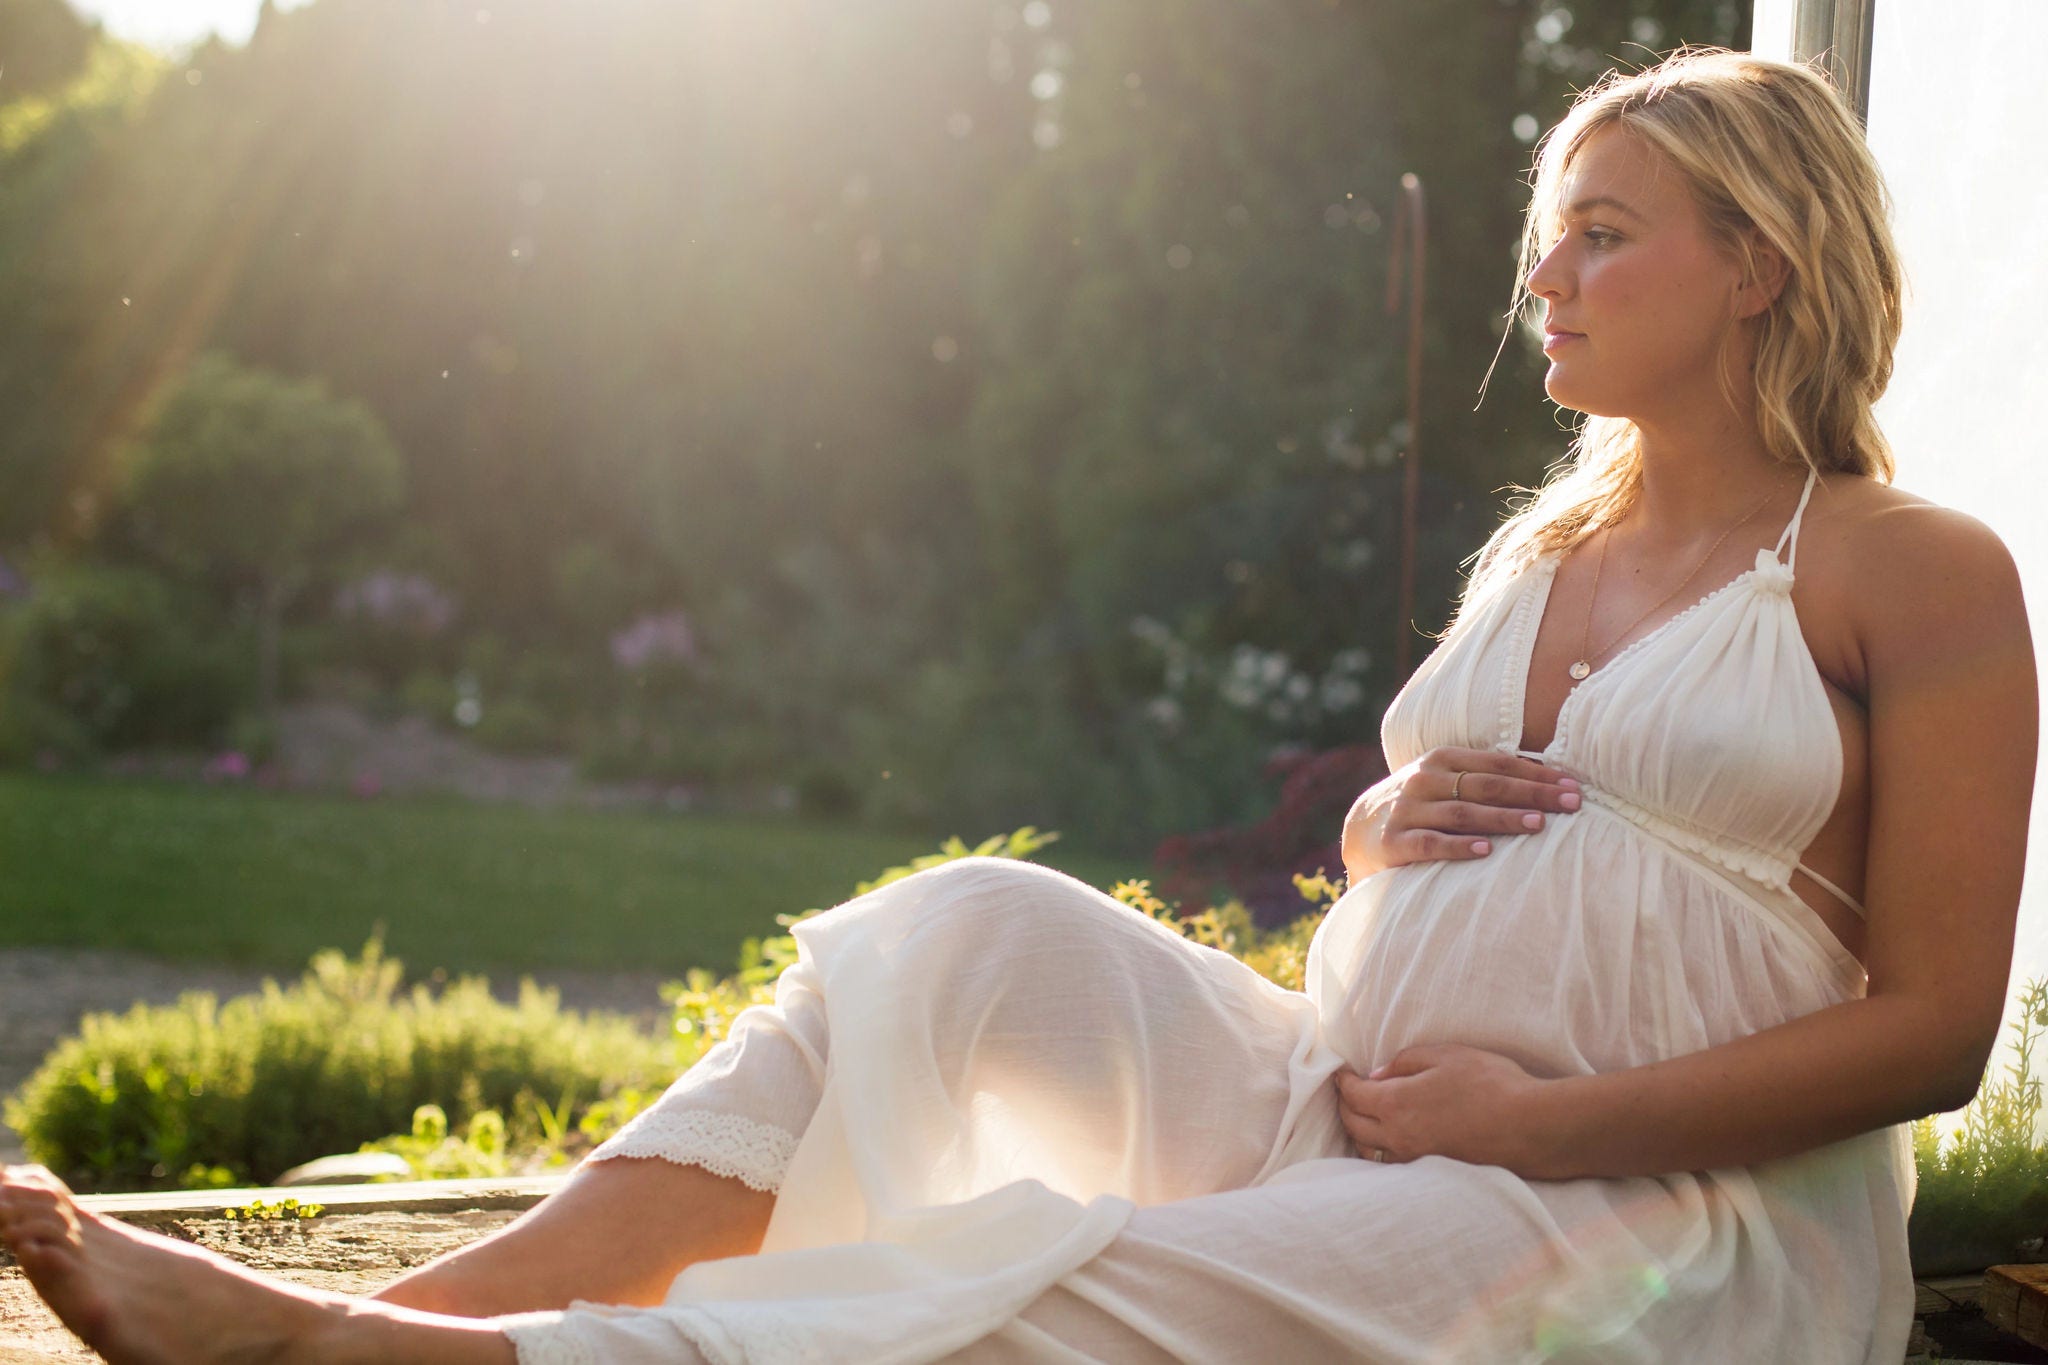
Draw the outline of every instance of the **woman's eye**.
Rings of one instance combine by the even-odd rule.
[[[1604,229],[1592,228],[1587,230],[1582,234],[1594,247],[1607,247],[1620,240],[1619,234]]]

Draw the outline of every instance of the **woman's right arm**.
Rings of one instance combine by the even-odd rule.
[[[1349,885],[1386,868],[1427,860],[1466,860],[1486,856],[1494,837],[1535,832],[1543,827],[1546,812],[1578,810],[1578,782],[1560,771],[1519,755],[1488,749],[1439,746],[1365,791],[1354,803],[1344,822],[1341,850]]]

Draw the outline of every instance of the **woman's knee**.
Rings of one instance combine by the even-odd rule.
[[[1155,929],[1142,915],[1064,872],[1019,860],[994,857],[970,857],[941,864],[897,883],[905,889],[906,937],[933,944],[957,942],[971,950],[1002,955],[1029,946],[1067,951],[1078,957],[1101,951],[1143,951],[1132,944]]]

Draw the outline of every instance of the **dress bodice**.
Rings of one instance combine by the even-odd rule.
[[[1604,807],[1665,843],[1774,888],[1786,889],[1801,851],[1824,825],[1839,795],[1844,767],[1839,734],[1823,680],[1806,644],[1791,600],[1798,528],[1816,480],[1810,473],[1797,507],[1774,549],[1759,549],[1754,566],[1629,644],[1566,695],[1551,744],[1539,752],[1518,749],[1531,654],[1561,555],[1544,554],[1482,600],[1469,604],[1449,634],[1397,694],[1382,723],[1382,741],[1390,765],[1396,769],[1445,744],[1526,753],[1579,778],[1586,802]],[[1816,878],[1860,913],[1862,907],[1823,879]]]

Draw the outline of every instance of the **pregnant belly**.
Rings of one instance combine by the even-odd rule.
[[[1561,819],[1542,835],[1498,841],[1492,854],[1477,860],[1415,864],[1382,872],[1359,882],[1332,908],[1312,947],[1308,985],[1329,1044],[1357,1068],[1376,1066],[1411,1044],[1454,1042],[1501,1052],[1540,1077],[1582,1074],[1640,1064],[1659,1056],[1670,978],[1661,965],[1672,950],[1659,907],[1645,900],[1661,894],[1663,877],[1632,866],[1614,867],[1585,827]]]

